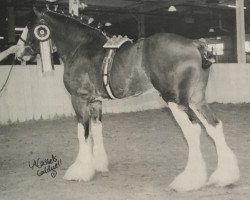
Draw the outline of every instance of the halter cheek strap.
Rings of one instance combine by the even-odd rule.
[[[20,36],[20,40],[24,42],[24,44],[25,44],[30,47],[34,54],[35,53],[39,53],[39,50],[37,48],[36,49],[32,43],[28,42],[21,37]]]

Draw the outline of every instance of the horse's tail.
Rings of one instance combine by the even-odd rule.
[[[201,55],[202,61],[202,67],[203,69],[207,69],[211,67],[210,66],[214,63],[215,63],[215,58],[214,60],[213,52],[212,52],[208,50],[208,46],[206,40],[202,38],[198,40],[194,40],[193,42],[194,44],[198,49]]]

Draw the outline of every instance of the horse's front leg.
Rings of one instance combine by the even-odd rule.
[[[98,171],[103,172],[107,172],[108,170],[108,159],[105,148],[104,147],[103,141],[102,126],[102,102],[100,101],[95,101],[91,103],[90,104],[90,132],[93,138],[93,153],[95,170]]]
[[[78,123],[78,133],[79,149],[77,157],[74,163],[69,167],[64,176],[64,179],[68,180],[72,180],[81,181],[81,180],[88,181],[92,179],[95,173],[94,160],[93,158],[92,147],[91,135],[89,129],[90,114],[89,110],[89,106],[88,102],[80,97],[74,96],[72,96],[72,103],[77,115]]]

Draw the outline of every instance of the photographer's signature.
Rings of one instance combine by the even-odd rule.
[[[57,174],[56,169],[60,167],[62,164],[62,163],[61,159],[58,159],[55,155],[51,154],[53,155],[49,158],[43,159],[38,158],[30,162],[29,160],[29,166],[32,170],[36,170],[38,176],[41,176],[47,173],[51,173],[51,177],[54,178],[55,178]]]

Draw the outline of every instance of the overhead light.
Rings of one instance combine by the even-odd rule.
[[[177,10],[175,6],[170,6],[168,9],[169,12],[176,12]]]
[[[3,40],[5,38],[2,36],[0,36],[0,40]]]
[[[214,28],[211,27],[209,30],[209,33],[214,33],[215,32]]]
[[[106,22],[105,25],[107,27],[109,27],[113,25],[109,22]]]

